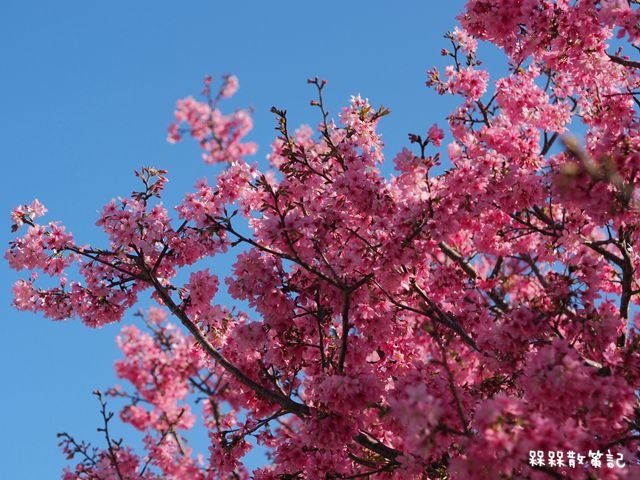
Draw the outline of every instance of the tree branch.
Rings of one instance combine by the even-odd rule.
[[[261,397],[267,400],[279,405],[286,410],[299,416],[304,416],[310,413],[309,408],[305,405],[294,401],[280,393],[272,391],[256,382],[249,377],[237,367],[226,359],[220,352],[218,352],[186,314],[183,310],[178,307],[167,290],[153,274],[149,270],[144,263],[138,256],[138,264],[148,276],[148,281],[152,284],[161,300],[189,331],[198,343],[216,362],[241,383],[248,387]]]
[[[353,439],[362,446],[388,460],[396,463],[396,458],[402,454],[402,452],[391,447],[385,445],[366,432],[360,431]]]
[[[636,68],[640,68],[640,62],[627,59],[621,57],[616,55],[607,54],[607,55],[612,62],[622,65],[626,67]]]
[[[346,357],[348,345],[348,337],[350,328],[349,321],[349,313],[351,298],[351,294],[349,291],[343,290],[343,299],[341,316],[342,318],[341,346],[338,364],[338,372],[342,374],[344,370],[344,364]]]

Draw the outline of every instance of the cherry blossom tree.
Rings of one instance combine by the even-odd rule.
[[[636,1],[610,0],[470,0],[441,52],[449,66],[428,71],[427,85],[453,98],[456,108],[447,118],[450,139],[441,170],[443,131],[438,125],[410,137],[407,147],[393,157],[394,175],[382,175],[383,143],[375,128],[390,111],[355,96],[335,119],[326,111],[324,80],[310,79],[319,121],[317,128],[290,129],[284,109],[272,108],[278,130],[264,170],[246,160],[257,148],[245,139],[253,124],[248,110],[223,113],[221,105],[239,86],[234,76],[205,80],[202,101],[189,97],[178,102],[168,141],[191,137],[202,147],[204,162],[223,166],[215,178],[200,180],[173,211],[160,202],[168,172],[148,166],[137,172],[142,188],[105,206],[98,220],[108,239],[100,246],[84,245],[56,222],[40,223],[47,209],[36,200],[13,210],[13,229],[22,235],[12,242],[5,256],[12,268],[33,273],[14,285],[15,307],[59,320],[76,317],[92,328],[122,320],[146,290],[158,304],[142,313],[146,329],[125,325],[118,340],[123,355],[114,368],[131,386],[98,393],[105,443],[94,447],[61,433],[62,447],[72,462],[63,479],[453,479],[638,478],[640,354],[636,305],[640,291],[640,120],[640,13]],[[118,417],[142,432],[144,451],[138,452],[114,435],[107,401],[114,396],[125,401]],[[223,281],[232,297],[249,305],[246,312],[217,303],[216,255],[235,254],[234,273]],[[477,41],[491,42],[508,56],[510,69],[504,78],[491,79],[477,56]],[[197,421],[209,431],[209,452],[194,452],[186,439]],[[269,465],[250,471],[241,459],[256,443],[266,448]],[[583,465],[570,462],[579,452],[590,453]]]

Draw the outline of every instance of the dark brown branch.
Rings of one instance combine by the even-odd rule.
[[[607,250],[601,246],[610,243],[614,242],[606,241],[603,242],[599,241],[586,241],[584,244],[593,250],[601,255],[606,259],[611,262],[621,267],[623,263],[623,260]]]
[[[472,338],[455,322],[455,323],[446,315],[442,318],[435,315],[426,305],[422,310],[402,303],[393,298],[390,293],[385,290],[378,282],[373,282],[391,303],[400,309],[426,316],[432,320],[443,325],[457,333],[461,336],[462,340],[477,351],[480,351]]]
[[[73,436],[65,432],[57,433],[57,438],[61,438],[62,440],[60,445],[64,445],[65,453],[74,456],[79,453],[82,457],[82,463],[94,467],[97,465],[96,456],[96,448],[93,453],[88,452],[91,445],[84,442],[78,443]],[[68,449],[68,445],[72,445],[73,450]]]
[[[448,384],[449,386],[455,401],[455,405],[457,413],[461,422],[464,435],[468,436],[472,435],[468,427],[468,422],[464,413],[462,403],[455,381],[453,374],[449,366],[445,347],[442,341],[434,335],[434,337],[440,349],[442,357],[441,365],[442,365],[447,375]]]
[[[165,244],[161,252],[151,270],[152,273],[155,273],[169,250],[169,245]],[[189,221],[185,220],[176,231],[175,233],[180,233],[185,228]]]
[[[554,144],[557,139],[559,135],[557,131],[550,137],[548,137],[546,131],[545,133],[545,139],[544,144],[540,153],[541,157],[542,156],[546,155]]]
[[[620,301],[620,314],[623,318],[628,319],[629,313],[629,305],[633,295],[632,286],[633,282],[634,270],[633,264],[627,248],[628,243],[626,239],[622,239],[616,243],[622,255],[622,265],[620,265],[621,271],[622,272],[621,285],[622,289]]]
[[[385,445],[366,432],[362,431],[354,437],[354,440],[362,446],[388,460],[395,462],[398,456],[402,455],[402,452],[391,447]]]
[[[114,447],[114,443],[110,436],[109,429],[109,423],[113,416],[111,412],[107,413],[106,408],[106,403],[104,400],[100,391],[96,390],[94,393],[98,399],[100,404],[100,410],[103,420],[103,427],[97,429],[104,434],[107,445],[109,459],[116,472],[117,476],[119,480],[125,480],[120,471],[119,464]]]
[[[433,302],[417,284],[413,279],[411,283],[413,290],[421,297],[424,302],[422,306],[424,310],[423,313],[433,320],[446,326],[459,334],[463,341],[472,347],[476,351],[480,352],[480,350],[475,342],[465,331],[453,315],[443,312],[438,305]]]
[[[164,441],[169,434],[172,433],[177,442],[182,455],[184,456],[185,454],[183,447],[178,439],[178,435],[175,431],[175,426],[179,421],[185,412],[185,408],[182,408],[174,421],[171,423],[165,413],[165,417],[168,423],[168,427],[162,434],[160,438],[156,443],[156,446],[160,446]],[[150,455],[147,459],[140,472],[139,477],[142,478],[146,470],[152,461],[153,457]]]
[[[135,279],[141,280],[143,279],[139,275],[126,270],[116,265],[106,261],[98,257],[85,252],[84,250],[74,247],[69,247],[68,245],[65,249],[86,257],[93,261],[100,263],[128,276]]]
[[[478,275],[476,271],[470,263],[459,253],[447,244],[444,242],[440,242],[439,246],[445,255],[458,264],[469,277],[473,281],[475,281]],[[495,289],[491,289],[490,291],[486,292],[490,299],[495,303],[495,307],[504,312],[509,311],[509,305],[505,302],[503,298]],[[500,262],[495,265],[499,268]],[[493,271],[491,276],[494,276]]]
[[[153,276],[140,258],[139,265],[148,276],[148,280],[152,284],[160,299],[181,322],[193,336],[198,343],[217,363],[234,377],[238,381],[248,387],[261,397],[267,400],[279,405],[286,410],[300,416],[304,416],[309,414],[309,408],[305,405],[294,401],[280,393],[272,391],[256,382],[249,377],[237,367],[226,359],[220,352],[218,352],[186,314],[183,310],[178,307],[167,290],[154,275]]]
[[[253,246],[264,252],[290,261],[299,265],[308,271],[330,284],[339,288],[343,288],[341,284],[327,276],[316,268],[306,263],[296,255],[290,255],[286,253],[277,251],[256,242],[252,239],[241,234],[234,229],[229,222],[222,224],[214,219],[209,218],[222,228],[237,237],[241,241]]]
[[[640,68],[640,62],[631,60],[630,59],[626,59],[616,55],[607,54],[607,55],[612,62],[622,65],[626,67],[636,68]]]
[[[454,250],[454,249],[444,242],[440,242],[439,246],[445,255],[457,263],[472,280],[476,280],[477,274],[474,268],[463,258],[461,254]]]
[[[322,309],[320,303],[320,296],[319,289],[316,289],[315,295],[316,307],[317,311],[315,315],[318,327],[319,343],[321,362],[322,371],[324,372],[327,364],[326,363],[323,328],[322,326],[323,314]]]
[[[351,293],[348,291],[343,291],[343,299],[341,316],[342,318],[341,346],[338,364],[338,371],[341,375],[344,371],[344,364],[346,357],[348,345],[348,337],[350,328],[349,321],[349,313],[351,298]]]

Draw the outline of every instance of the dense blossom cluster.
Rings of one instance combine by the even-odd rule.
[[[230,115],[224,115],[217,107],[220,100],[233,96],[237,90],[239,85],[236,77],[232,75],[227,75],[216,97],[212,99],[211,92],[212,78],[208,75],[205,79],[204,95],[208,97],[208,102],[202,103],[190,97],[178,101],[175,117],[176,122],[170,126],[168,139],[172,144],[181,140],[184,133],[188,132],[200,145],[204,151],[203,158],[206,163],[229,162],[236,160],[241,160],[243,156],[255,153],[257,146],[252,142],[242,143],[241,139],[252,129],[253,124],[249,112],[245,110],[239,110]],[[180,127],[184,124],[185,128]]]
[[[177,221],[157,200],[166,182],[165,171],[147,168],[138,173],[145,190],[107,204],[98,221],[110,240],[105,248],[81,246],[58,223],[35,223],[46,210],[37,200],[12,212],[14,229],[26,229],[5,255],[14,270],[40,271],[60,282],[58,287],[37,287],[37,276],[15,283],[15,307],[59,319],[77,316],[92,327],[119,321],[144,289],[160,304],[144,315],[149,332],[125,326],[118,341],[125,357],[115,365],[118,376],[133,385],[132,394],[117,388],[106,393],[127,400],[119,418],[143,432],[145,452],[140,454],[108,436],[109,419],[100,394],[107,447],[93,451],[65,434],[62,442],[67,455],[79,461],[64,474],[64,479],[350,479],[640,478],[637,463],[640,440],[640,334],[635,307],[640,295],[640,200],[637,186],[640,169],[640,64],[627,56],[640,38],[636,1],[470,0],[442,53],[452,65],[428,71],[426,84],[461,101],[448,118],[450,168],[439,175],[440,153],[428,153],[446,138],[439,125],[409,137],[411,145],[394,157],[395,172],[389,179],[382,174],[383,144],[376,125],[389,111],[357,95],[334,122],[323,104],[324,81],[310,79],[320,95],[311,103],[322,115],[317,132],[306,126],[291,133],[285,112],[274,108],[279,134],[268,157],[272,169],[264,172],[244,160],[256,147],[243,139],[252,126],[247,110],[224,115],[217,104],[237,90],[236,77],[226,76],[214,96],[211,77],[205,78],[204,102],[189,98],[179,101],[168,139],[176,143],[187,133],[201,145],[206,163],[222,163],[222,172],[212,180],[201,180],[177,208]],[[529,451],[612,451],[624,458],[625,468],[571,468],[529,464]],[[248,304],[251,314],[214,303],[220,285],[211,257],[243,245],[225,285],[231,296]],[[479,40],[491,42],[505,51],[511,68],[504,78],[492,79],[476,57]],[[210,449],[204,456],[193,453],[185,440],[197,420],[209,431]],[[241,459],[257,443],[267,449],[269,464],[250,472]],[[175,278],[182,266],[199,265],[182,286]],[[573,129],[586,132],[582,141],[567,135]]]

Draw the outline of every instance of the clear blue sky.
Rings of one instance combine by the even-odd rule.
[[[453,26],[464,1],[433,2],[343,1],[305,2],[126,1],[114,0],[108,2],[4,0],[0,3],[1,106],[0,127],[2,250],[11,238],[9,212],[16,205],[38,198],[49,208],[48,220],[62,220],[81,243],[105,244],[94,223],[99,209],[113,196],[128,194],[136,185],[131,172],[143,164],[166,168],[171,172],[165,204],[173,205],[198,179],[213,172],[200,161],[198,150],[188,145],[171,146],[164,141],[176,98],[199,92],[204,74],[235,73],[240,79],[241,90],[229,107],[254,106],[256,128],[251,137],[261,145],[256,159],[263,160],[274,135],[274,120],[268,109],[273,105],[289,110],[291,125],[319,121],[308,103],[313,93],[304,80],[313,75],[328,79],[329,104],[333,113],[357,92],[393,110],[382,126],[389,160],[405,144],[407,132],[423,132],[436,121],[442,124],[451,104],[424,86],[426,69],[443,63],[438,53],[446,44],[441,35]],[[116,384],[112,366],[119,354],[114,341],[119,325],[91,331],[76,320],[57,323],[11,309],[10,286],[19,276],[2,262],[0,371],[2,375],[0,401],[0,477],[10,480],[58,478],[65,461],[56,444],[56,433],[65,430],[88,440],[97,439],[98,409],[90,391]]]

